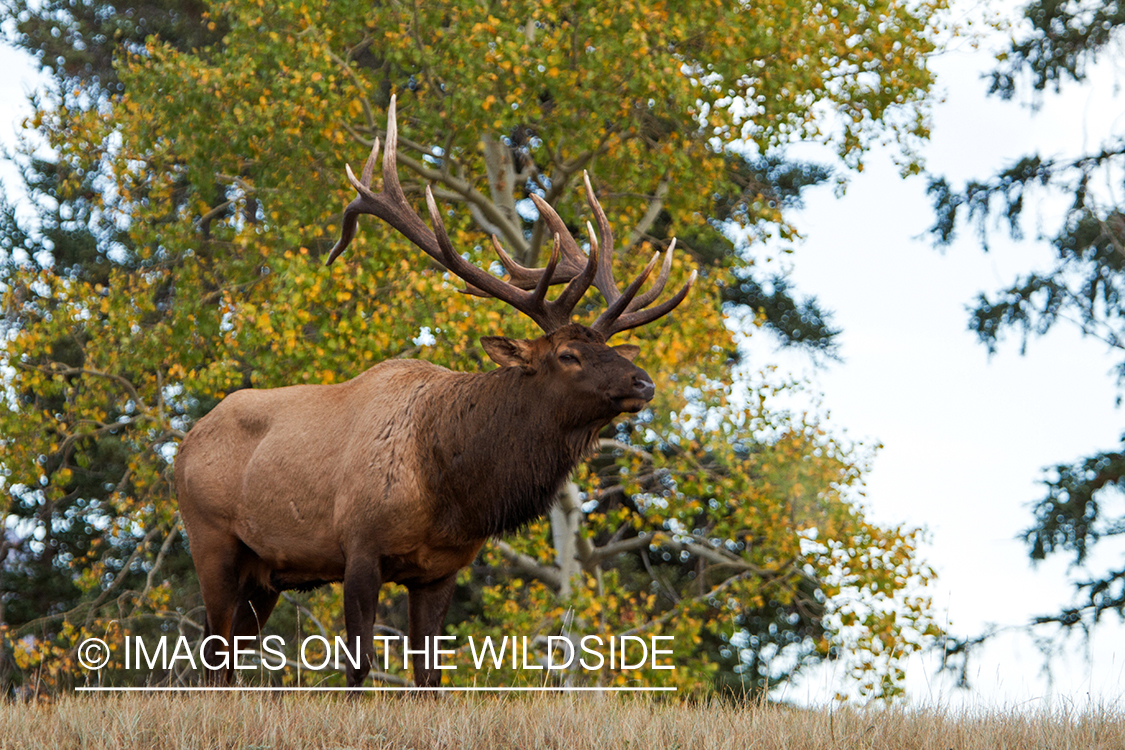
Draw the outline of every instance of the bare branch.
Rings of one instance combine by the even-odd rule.
[[[666,176],[661,179],[644,215],[631,231],[626,251],[630,250],[642,240],[656,221],[664,207],[664,202],[670,187],[670,180]]]
[[[652,454],[638,447],[613,439],[603,438],[599,440],[599,448],[602,450],[620,450],[632,453],[641,457],[650,462],[654,460]]]
[[[674,604],[678,604],[682,599],[679,595],[653,568],[648,554],[641,554],[640,556],[646,570],[652,580],[656,582],[659,586]]]
[[[303,614],[312,621],[319,631],[322,637],[328,640],[329,636],[328,630],[312,612],[301,604],[291,595],[287,592],[282,592],[282,597],[293,605],[298,611],[298,615]]]
[[[206,213],[200,216],[198,220],[205,236],[209,236],[210,225],[214,220],[224,215],[231,207],[235,205],[236,201],[232,199],[223,202],[214,207]]]
[[[647,547],[661,548],[681,552],[685,551],[716,565],[730,567],[740,570],[751,572],[764,577],[775,575],[775,571],[767,570],[748,562],[738,555],[727,550],[718,548],[702,540],[684,536],[679,540],[660,533],[647,536],[640,535],[598,547],[592,552],[591,561],[599,562],[619,554]]]
[[[777,571],[771,571],[752,564],[741,557],[727,550],[718,548],[703,540],[690,537],[681,537],[682,541],[674,539],[661,539],[658,546],[670,548],[677,551],[686,551],[715,565],[727,566],[746,571],[765,577],[775,575]]]
[[[645,547],[651,546],[656,538],[655,536],[638,536],[611,543],[595,548],[591,558],[594,562],[599,562],[610,558],[622,553]]]
[[[88,627],[93,620],[97,610],[122,583],[129,572],[132,565],[140,555],[149,542],[154,538],[160,527],[155,525],[136,546],[130,556],[126,561],[111,584],[99,594],[97,598],[90,604],[84,626]]]
[[[495,543],[502,556],[510,562],[516,570],[532,576],[551,586],[556,590],[561,589],[563,583],[560,574],[556,568],[544,565],[527,555],[516,551],[505,542],[498,539]]]
[[[141,417],[136,417],[116,422],[105,423],[97,422],[98,428],[87,432],[78,432],[68,435],[60,446],[58,452],[65,463],[69,458],[70,452],[75,443],[83,438],[97,437],[113,430],[132,426],[140,421]]]
[[[22,368],[65,377],[77,375],[88,375],[114,381],[123,387],[140,410],[148,412],[148,407],[140,396],[136,388],[132,382],[121,376],[96,370],[91,368],[75,367],[58,362],[52,362],[45,366],[37,366],[24,363],[17,363]]]
[[[515,205],[516,175],[509,146],[499,141],[490,134],[486,133],[481,138],[483,143],[485,168],[492,201],[506,217],[510,225],[518,226],[520,222]]]
[[[479,228],[488,234],[494,236],[499,235],[507,237],[504,227],[492,222],[477,203],[466,201],[462,194],[454,191],[439,189],[432,190],[435,197],[445,201],[457,201],[464,202],[468,207],[472,218]]]
[[[709,600],[725,589],[756,574],[751,571],[747,571],[724,580],[710,590],[693,598],[685,605],[675,607],[664,613],[661,617],[645,622],[638,626],[623,632],[618,636],[635,635],[653,629],[659,625],[663,625],[675,617],[681,614],[683,609],[697,602]]]
[[[145,586],[137,599],[143,599],[152,588],[155,577],[180,530],[178,511],[174,516],[172,527],[167,535],[147,576]]]

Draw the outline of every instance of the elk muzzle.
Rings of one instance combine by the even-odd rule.
[[[636,413],[645,407],[655,394],[655,386],[648,374],[640,368],[634,366],[627,392],[613,396],[614,404],[623,412]]]

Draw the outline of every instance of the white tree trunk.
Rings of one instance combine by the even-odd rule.
[[[564,600],[571,594],[571,580],[581,572],[581,564],[578,558],[578,536],[581,524],[582,511],[580,507],[578,487],[573,481],[568,481],[561,492],[558,502],[551,508],[550,518],[553,542],[556,553],[556,565],[558,566],[562,583],[559,593]]]

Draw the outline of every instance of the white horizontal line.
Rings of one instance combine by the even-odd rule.
[[[225,687],[109,687],[95,686],[93,687],[77,687],[75,691],[92,692],[348,692],[353,691],[376,692],[410,692],[414,691],[431,692],[641,692],[676,691],[677,687],[474,687],[359,687],[355,688],[341,687]]]

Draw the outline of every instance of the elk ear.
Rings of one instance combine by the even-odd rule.
[[[616,353],[623,357],[631,362],[640,354],[640,347],[635,345],[624,344],[612,347]]]
[[[531,348],[528,341],[510,339],[505,337],[491,336],[486,336],[480,338],[480,343],[483,349],[494,362],[503,367],[512,366],[531,367]]]

